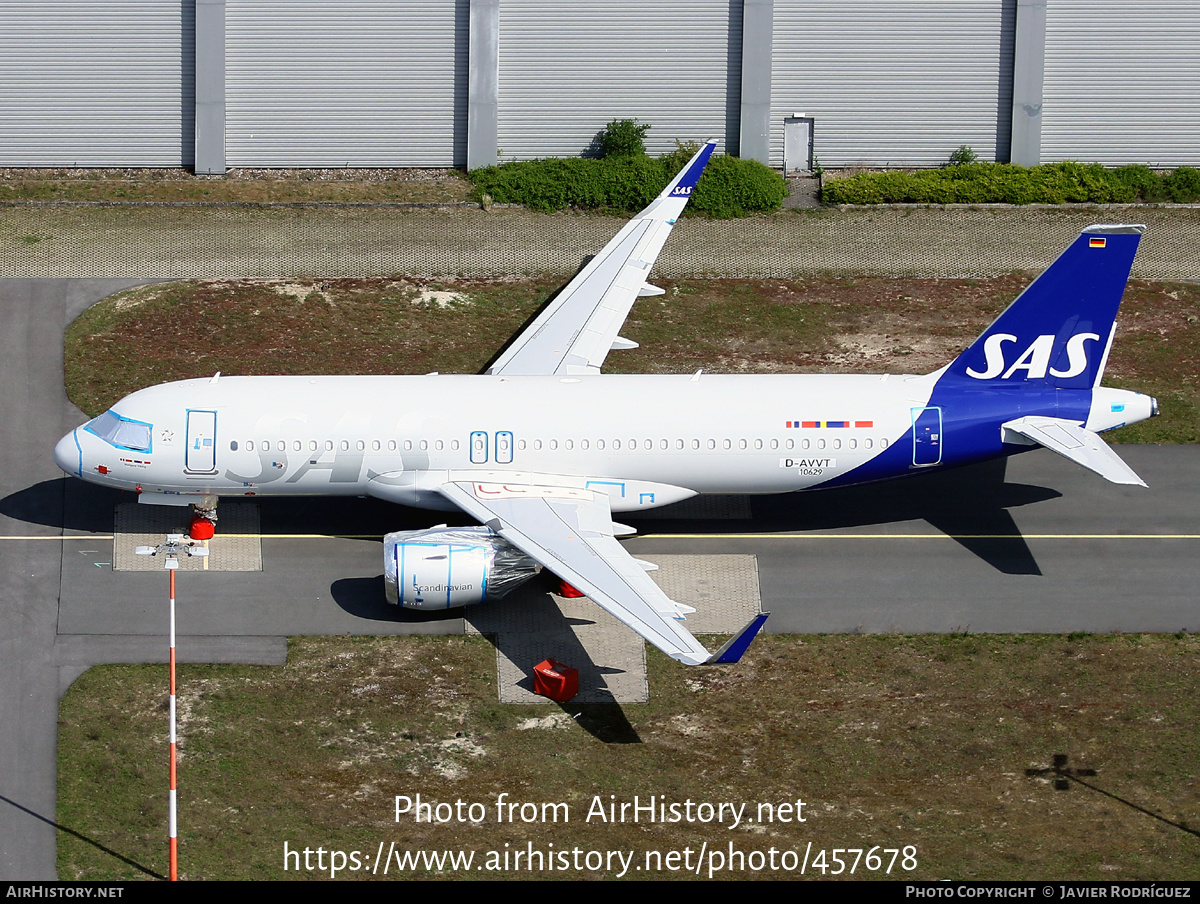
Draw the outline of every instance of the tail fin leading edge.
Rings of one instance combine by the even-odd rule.
[[[1112,329],[1144,225],[1090,225],[947,369],[946,375],[973,382],[1012,385],[1033,381],[1058,389],[1088,389],[1096,385],[1102,372]]]

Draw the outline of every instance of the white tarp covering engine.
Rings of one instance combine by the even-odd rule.
[[[485,527],[442,528],[392,532],[384,536],[385,591],[389,602],[411,609],[444,609],[475,604],[502,597],[538,573],[542,566]]]

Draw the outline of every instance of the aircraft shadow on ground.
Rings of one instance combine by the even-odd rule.
[[[434,523],[473,524],[469,516],[456,512],[431,512],[404,507],[374,499],[354,497],[238,498],[224,497],[221,504],[249,502],[259,505],[261,523],[260,531],[263,536],[280,536],[296,534],[318,534],[379,540],[388,531],[425,528]],[[108,489],[70,476],[37,483],[0,499],[0,515],[21,522],[75,531],[111,533],[114,527],[114,509],[121,504],[135,502],[137,497],[133,492]]]
[[[462,609],[423,611],[407,609],[391,604],[386,600],[383,574],[372,577],[341,578],[333,582],[330,587],[331,595],[338,606],[349,615],[366,620],[413,625],[426,623],[432,626],[444,625],[446,621],[462,617]],[[447,633],[443,628],[429,632],[441,634]]]
[[[586,619],[565,616],[544,588],[549,585],[550,580],[547,574],[522,589],[538,612],[539,653],[531,653],[531,645],[517,638],[515,633],[502,631],[483,633],[487,640],[495,647],[497,655],[517,665],[525,677],[517,685],[525,690],[533,693],[532,668],[545,657],[543,644],[551,637],[553,658],[569,663],[580,672],[581,685],[601,685],[605,675],[619,673],[619,669],[597,664],[571,628],[576,625],[591,623]],[[428,623],[432,633],[443,634],[445,622],[450,619],[462,619],[465,608],[421,612],[401,609],[386,602],[384,598],[383,578],[353,578],[336,581],[332,586],[332,595],[339,606],[348,613],[361,618],[410,624]],[[618,703],[568,703],[559,704],[561,709],[592,735],[604,743],[640,743],[641,739]]]
[[[1061,493],[1048,487],[1005,482],[1006,458],[960,468],[923,474],[910,479],[793,494],[752,497],[752,521],[685,521],[637,519],[633,514],[621,518],[649,534],[683,532],[696,535],[729,533],[811,532],[925,521],[1004,574],[1042,574],[1009,509],[1061,497]]]
[[[673,533],[705,534],[821,531],[923,521],[947,535],[1002,573],[1040,575],[1040,569],[1008,510],[1061,497],[1061,493],[1048,487],[1005,482],[1006,460],[1002,459],[961,468],[923,474],[919,478],[793,494],[752,497],[753,519],[740,521],[666,518],[640,519],[633,514],[618,516],[648,534]],[[299,497],[257,500],[263,537],[313,533],[358,538],[377,543],[389,531],[426,528],[443,522],[453,525],[474,523],[459,512],[432,512],[402,507],[378,500],[353,497]],[[78,531],[112,532],[114,506],[135,499],[133,493],[110,490],[70,478],[39,482],[0,500],[0,514],[19,521]],[[384,617],[358,595],[358,581],[379,586],[380,578],[347,579],[343,588],[344,608],[367,617]]]

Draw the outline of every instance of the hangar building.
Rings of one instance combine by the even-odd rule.
[[[648,145],[652,153],[672,149],[676,140],[721,139],[723,150],[788,168],[806,167],[813,152],[823,166],[934,166],[963,144],[983,158],[1029,164],[1063,159],[1170,166],[1200,163],[1200,7],[1187,0],[649,0],[340,0],[6,0],[0,7],[0,166],[194,166],[199,173],[220,173],[231,167],[311,167],[478,166],[501,160],[580,154],[611,118],[636,118],[652,125]]]

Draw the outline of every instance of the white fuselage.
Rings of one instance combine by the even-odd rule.
[[[65,437],[55,452],[62,468],[90,480],[157,496],[312,495],[373,495],[407,504],[447,508],[434,489],[449,472],[497,475],[510,482],[524,475],[553,474],[608,493],[614,512],[664,505],[698,493],[780,493],[810,488],[852,470],[911,434],[913,415],[929,398],[933,377],[780,375],[720,376],[597,375],[580,377],[432,375],[412,376],[223,377],[166,384],[133,393],[112,408],[120,418],[150,426],[150,449],[124,449],[82,427]]]

